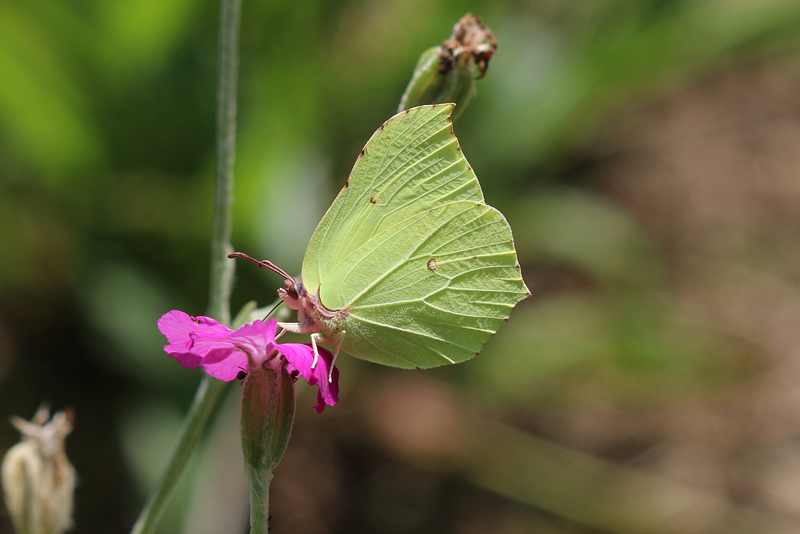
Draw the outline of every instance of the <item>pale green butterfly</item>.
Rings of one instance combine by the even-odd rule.
[[[414,107],[387,120],[367,142],[344,186],[314,232],[304,258],[301,277],[293,278],[269,262],[258,262],[286,277],[286,287],[278,292],[290,308],[298,311],[298,323],[279,323],[287,331],[311,335],[314,347],[319,340],[364,360],[402,368],[428,368],[462,362],[474,357],[507,318],[513,306],[530,294],[522,279],[509,225],[499,211],[485,204],[477,177],[463,155],[452,126],[453,103]]]

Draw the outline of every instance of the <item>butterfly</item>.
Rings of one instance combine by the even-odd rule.
[[[314,346],[321,341],[364,360],[401,368],[427,368],[462,362],[475,356],[508,317],[512,308],[530,294],[521,275],[510,227],[500,212],[486,203],[476,176],[462,152],[452,126],[453,103],[415,107],[396,114],[376,130],[361,152],[348,179],[316,229],[307,248],[300,277],[293,278],[270,262],[259,262],[287,279],[279,294],[285,303],[298,313],[298,323],[279,323],[287,331],[310,335]]]

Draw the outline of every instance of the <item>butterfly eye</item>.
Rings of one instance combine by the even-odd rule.
[[[247,375],[246,371],[242,370],[237,373],[237,380],[241,380],[245,379]]]

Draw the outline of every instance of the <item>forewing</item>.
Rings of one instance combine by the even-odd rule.
[[[309,244],[304,261],[302,275],[306,288],[314,293],[321,282],[334,268],[354,251],[385,230],[430,208],[454,201],[465,200],[483,202],[483,197],[476,177],[461,151],[453,131],[450,117],[453,109],[452,103],[413,108],[395,115],[375,132],[362,151],[345,185],[318,226]],[[332,309],[340,309],[341,301],[331,301]]]
[[[409,368],[425,368],[464,361],[474,356],[507,318],[511,309],[528,294],[520,272],[509,226],[498,211],[481,203],[461,201],[430,209],[398,224],[374,237],[338,265],[323,281],[320,292],[321,303],[330,308],[329,302],[343,302],[348,313],[342,349],[354,356],[383,364]]]

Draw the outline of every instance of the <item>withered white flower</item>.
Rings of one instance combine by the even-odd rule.
[[[74,413],[70,410],[56,413],[49,422],[49,408],[41,406],[30,422],[18,417],[12,417],[11,422],[22,434],[22,440],[7,451],[0,470],[7,509],[17,534],[61,534],[72,526],[73,494],[76,478],[75,470],[68,460],[64,450],[64,440],[73,428]]]

